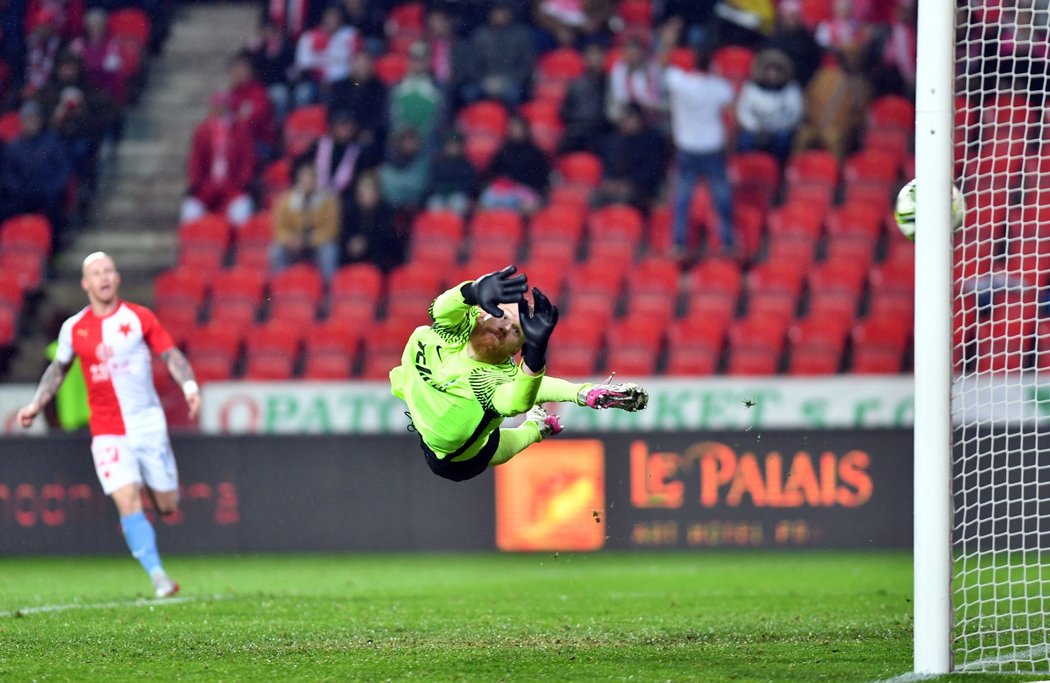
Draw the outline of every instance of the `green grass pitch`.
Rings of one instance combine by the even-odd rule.
[[[0,558],[0,680],[398,680],[533,681],[537,680],[736,681],[874,681],[894,678],[911,668],[911,559],[906,553],[678,553],[667,554],[393,555],[327,555],[170,557],[166,567],[185,587],[178,600],[164,604],[146,600],[147,578],[130,558]],[[941,680],[1018,681],[1024,677],[970,675]]]

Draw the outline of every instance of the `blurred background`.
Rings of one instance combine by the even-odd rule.
[[[907,546],[910,542],[913,247],[892,224],[893,197],[914,172],[915,7],[909,0],[430,0],[280,0],[234,3],[157,0],[2,0],[0,15],[0,550],[13,553],[119,551],[120,538],[96,520],[113,516],[90,471],[84,387],[73,371],[49,414],[26,433],[13,424],[14,412],[32,397],[61,322],[85,304],[78,273],[84,255],[102,249],[113,256],[123,276],[122,297],[151,307],[186,352],[204,388],[200,423],[190,422],[180,390],[158,363],[153,377],[166,408],[183,479],[184,513],[162,523],[163,546],[176,551],[497,548],[508,550],[670,547]],[[551,374],[598,381],[611,372],[651,388],[650,407],[636,416],[562,407],[569,431],[487,476],[456,486],[430,475],[384,378],[437,292],[515,262],[563,309],[550,354]],[[988,362],[1025,363],[1021,355],[998,354]],[[303,533],[318,518],[324,534]]]

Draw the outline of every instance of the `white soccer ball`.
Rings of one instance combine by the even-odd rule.
[[[916,179],[912,179],[900,191],[896,200],[894,216],[898,227],[907,239],[914,241],[915,231]],[[966,209],[964,197],[958,187],[953,186],[951,207],[953,228],[959,228],[962,224],[965,217]]]

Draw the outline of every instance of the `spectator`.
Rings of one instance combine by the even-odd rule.
[[[632,104],[626,107],[617,125],[617,131],[608,138],[603,155],[603,179],[599,188],[597,202],[601,204],[619,203],[632,205],[647,212],[657,195],[666,171],[665,141],[660,134],[646,124],[644,113],[638,105]]]
[[[374,59],[368,52],[362,51],[355,56],[351,66],[351,72],[349,77],[333,84],[328,111],[352,111],[359,127],[359,143],[366,145],[382,145],[386,135],[388,110],[388,95],[386,86],[376,77],[374,70]]]
[[[252,203],[248,193],[254,170],[254,154],[251,139],[245,127],[231,114],[229,96],[225,93],[217,93],[212,97],[210,114],[194,131],[189,160],[189,193],[182,205],[181,222],[193,220],[209,212],[224,212],[231,224],[240,225],[251,216]]]
[[[465,157],[463,139],[460,134],[453,132],[445,136],[440,152],[432,166],[431,181],[426,204],[429,210],[448,210],[464,216],[470,210],[478,191],[478,180],[474,168]]]
[[[823,55],[811,32],[801,22],[801,0],[782,0],[778,9],[778,19],[776,28],[764,47],[775,48],[787,54],[795,68],[796,78],[804,88],[822,63]]]
[[[352,112],[342,110],[329,113],[329,132],[320,138],[305,155],[315,164],[319,189],[344,196],[350,191],[356,175],[360,171],[375,165],[374,148],[361,143],[358,138],[358,124]]]
[[[624,46],[621,58],[616,61],[609,74],[609,118],[614,121],[618,119],[627,105],[632,103],[640,106],[650,120],[656,120],[663,107],[663,97],[660,66],[649,59],[644,41],[637,36],[628,39]]]
[[[761,43],[772,31],[776,12],[772,0],[720,0],[713,9],[714,15],[709,33],[719,38],[719,44],[732,44],[753,47]],[[712,50],[716,45],[708,44],[703,47]]]
[[[103,136],[116,120],[117,111],[115,104],[108,94],[85,82],[80,61],[74,54],[66,53],[58,61],[52,80],[39,94],[39,100],[42,110],[49,118],[50,127],[59,137],[65,147],[74,172],[83,180],[82,189],[93,189],[95,181],[95,167],[99,146]]]
[[[293,42],[298,40],[307,29],[317,24],[326,5],[322,0],[267,0],[264,4],[262,24],[274,27],[285,39]]]
[[[4,218],[25,213],[45,213],[57,229],[65,224],[64,209],[64,194],[70,178],[70,166],[64,147],[55,135],[45,128],[41,107],[36,101],[30,100],[23,104],[19,111],[21,133],[3,149],[2,168],[0,178],[3,200],[0,204],[0,215]]]
[[[301,161],[295,166],[293,186],[276,200],[272,210],[274,237],[269,254],[271,269],[274,273],[282,271],[298,260],[308,258],[314,261],[326,282],[330,281],[339,265],[340,258],[338,242],[341,224],[340,202],[334,195],[319,188],[314,167],[309,162]]]
[[[53,9],[41,8],[28,24],[28,31],[24,95],[33,95],[49,81],[61,45],[61,40],[57,28],[58,18]]]
[[[665,82],[669,93],[672,135],[676,151],[673,210],[672,215],[675,256],[684,257],[688,236],[688,219],[691,200],[696,183],[701,176],[706,180],[718,215],[722,246],[727,255],[735,255],[735,242],[732,229],[732,192],[727,178],[725,157],[726,133],[722,114],[733,102],[734,94],[731,84],[723,78],[709,73],[710,55],[706,50],[698,50],[696,64],[698,71],[690,73],[672,65],[665,68]],[[681,26],[679,22],[671,22],[663,28],[662,57],[666,61],[668,51],[677,41]]]
[[[517,113],[509,119],[506,139],[492,161],[488,173],[491,181],[483,193],[480,202],[486,208],[506,208],[527,213],[535,211],[541,204],[549,183],[550,167],[545,154],[532,141],[527,121]]]
[[[127,103],[128,94],[128,79],[124,71],[125,65],[118,41],[108,33],[108,14],[103,9],[91,9],[85,17],[85,35],[77,39],[71,46],[73,53],[80,57],[87,80],[94,86],[108,93],[114,101],[123,105]]]
[[[850,46],[862,43],[864,39],[864,26],[853,17],[853,0],[834,0],[833,11],[833,16],[818,22],[815,33],[815,40],[820,47],[827,51],[839,51]]]
[[[46,11],[52,14],[54,18],[54,26],[60,40],[64,43],[71,42],[82,34],[84,29],[85,4],[83,0],[29,0],[25,5],[25,17],[30,18],[35,17],[40,11]],[[27,25],[27,30],[33,28]]]
[[[383,201],[378,179],[374,173],[367,173],[362,175],[355,189],[352,201],[347,203],[344,214],[342,243],[344,262],[369,261],[386,272],[403,263],[405,247],[403,239],[395,228],[393,212]]]
[[[704,47],[709,49],[712,47],[713,37],[710,27],[710,23],[714,16],[713,11],[718,0],[664,0],[658,16],[654,18],[661,24],[674,19],[682,22],[687,43],[694,48]]]
[[[534,4],[533,18],[536,25],[550,36],[545,42],[551,48],[556,43],[570,46],[581,42],[585,44],[605,44],[608,39],[609,23],[615,14],[616,3],[609,0],[537,0]]]
[[[386,161],[379,167],[378,174],[383,200],[396,211],[414,211],[422,204],[430,179],[430,159],[424,151],[424,141],[415,128],[407,127],[393,134]]]
[[[471,76],[470,68],[473,57],[468,46],[456,34],[449,15],[438,7],[430,11],[427,16],[426,42],[430,55],[430,71],[436,83],[442,90],[446,104],[451,105],[458,91]]]
[[[378,7],[374,0],[341,0],[340,4],[350,25],[356,28],[362,38],[365,50],[373,55],[380,55],[385,49],[386,38],[384,20],[387,7]]]
[[[429,72],[429,50],[424,42],[416,42],[410,47],[409,54],[410,60],[408,72],[402,81],[394,87],[391,93],[390,117],[392,130],[396,132],[406,128],[413,128],[426,143],[431,143],[442,113],[442,94],[435,84]]]
[[[840,159],[853,149],[857,134],[863,125],[872,94],[871,84],[861,69],[861,46],[854,45],[843,50],[837,57],[836,61],[819,69],[806,90],[805,115],[796,135],[795,149],[817,147],[827,150]]]
[[[288,113],[292,97],[289,81],[293,68],[295,53],[291,43],[280,31],[277,26],[271,23],[263,23],[260,27],[259,34],[249,42],[246,49],[253,61],[255,71],[259,79],[266,88],[269,99],[274,110],[274,116],[279,121],[283,121]]]
[[[360,39],[356,29],[346,25],[343,13],[339,6],[330,6],[324,11],[320,25],[302,34],[298,40],[295,62],[301,81],[296,85],[295,100],[298,107],[316,101],[321,94],[327,97],[331,84],[348,76],[353,57],[359,50]]]
[[[487,24],[477,29],[472,37],[475,80],[464,85],[463,97],[469,102],[484,98],[501,100],[511,107],[515,107],[522,101],[534,64],[533,41],[529,29],[515,21],[511,6],[504,0],[496,0],[489,11]]]
[[[775,49],[766,49],[759,52],[754,59],[751,78],[743,84],[737,103],[737,118],[740,129],[738,138],[739,150],[743,152],[758,150],[772,152],[782,163],[790,153],[793,135],[803,116],[804,106],[801,88],[793,78],[793,67],[787,55]]]
[[[878,38],[874,42],[878,53],[872,76],[877,95],[888,94],[901,94],[909,97],[913,96],[915,86],[917,45],[915,9],[913,3],[901,2],[895,11],[893,21],[881,30]],[[1005,51],[1022,47],[1011,33],[1001,37],[1001,48]],[[1041,60],[1036,72],[1043,73],[1045,68]],[[1034,37],[1030,36],[1019,42],[1028,43]],[[1045,35],[1042,49],[1045,51]]]
[[[229,69],[229,93],[231,109],[237,120],[247,131],[253,143],[256,158],[261,161],[266,161],[271,157],[277,137],[277,125],[266,88],[256,75],[253,61],[248,53],[242,52],[231,61]]]
[[[570,84],[560,107],[560,116],[565,125],[565,129],[561,143],[561,151],[574,151],[585,150],[596,152],[601,149],[603,141],[609,130],[609,124],[606,118],[606,110],[608,99],[608,80],[604,69],[605,55],[604,51],[598,44],[592,44],[585,47],[584,54],[586,68],[585,72]]]

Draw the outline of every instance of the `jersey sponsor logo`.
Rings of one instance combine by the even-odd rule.
[[[426,348],[422,341],[417,341],[417,350],[414,359],[414,366],[421,379],[430,386],[441,392],[447,392],[448,387],[454,382],[438,383],[433,377],[433,372],[426,364]],[[435,351],[441,347],[435,346]],[[438,355],[440,359],[440,353],[438,350]]]
[[[114,351],[112,347],[103,342],[98,344],[95,350],[95,356],[100,363],[104,363],[114,356]]]

